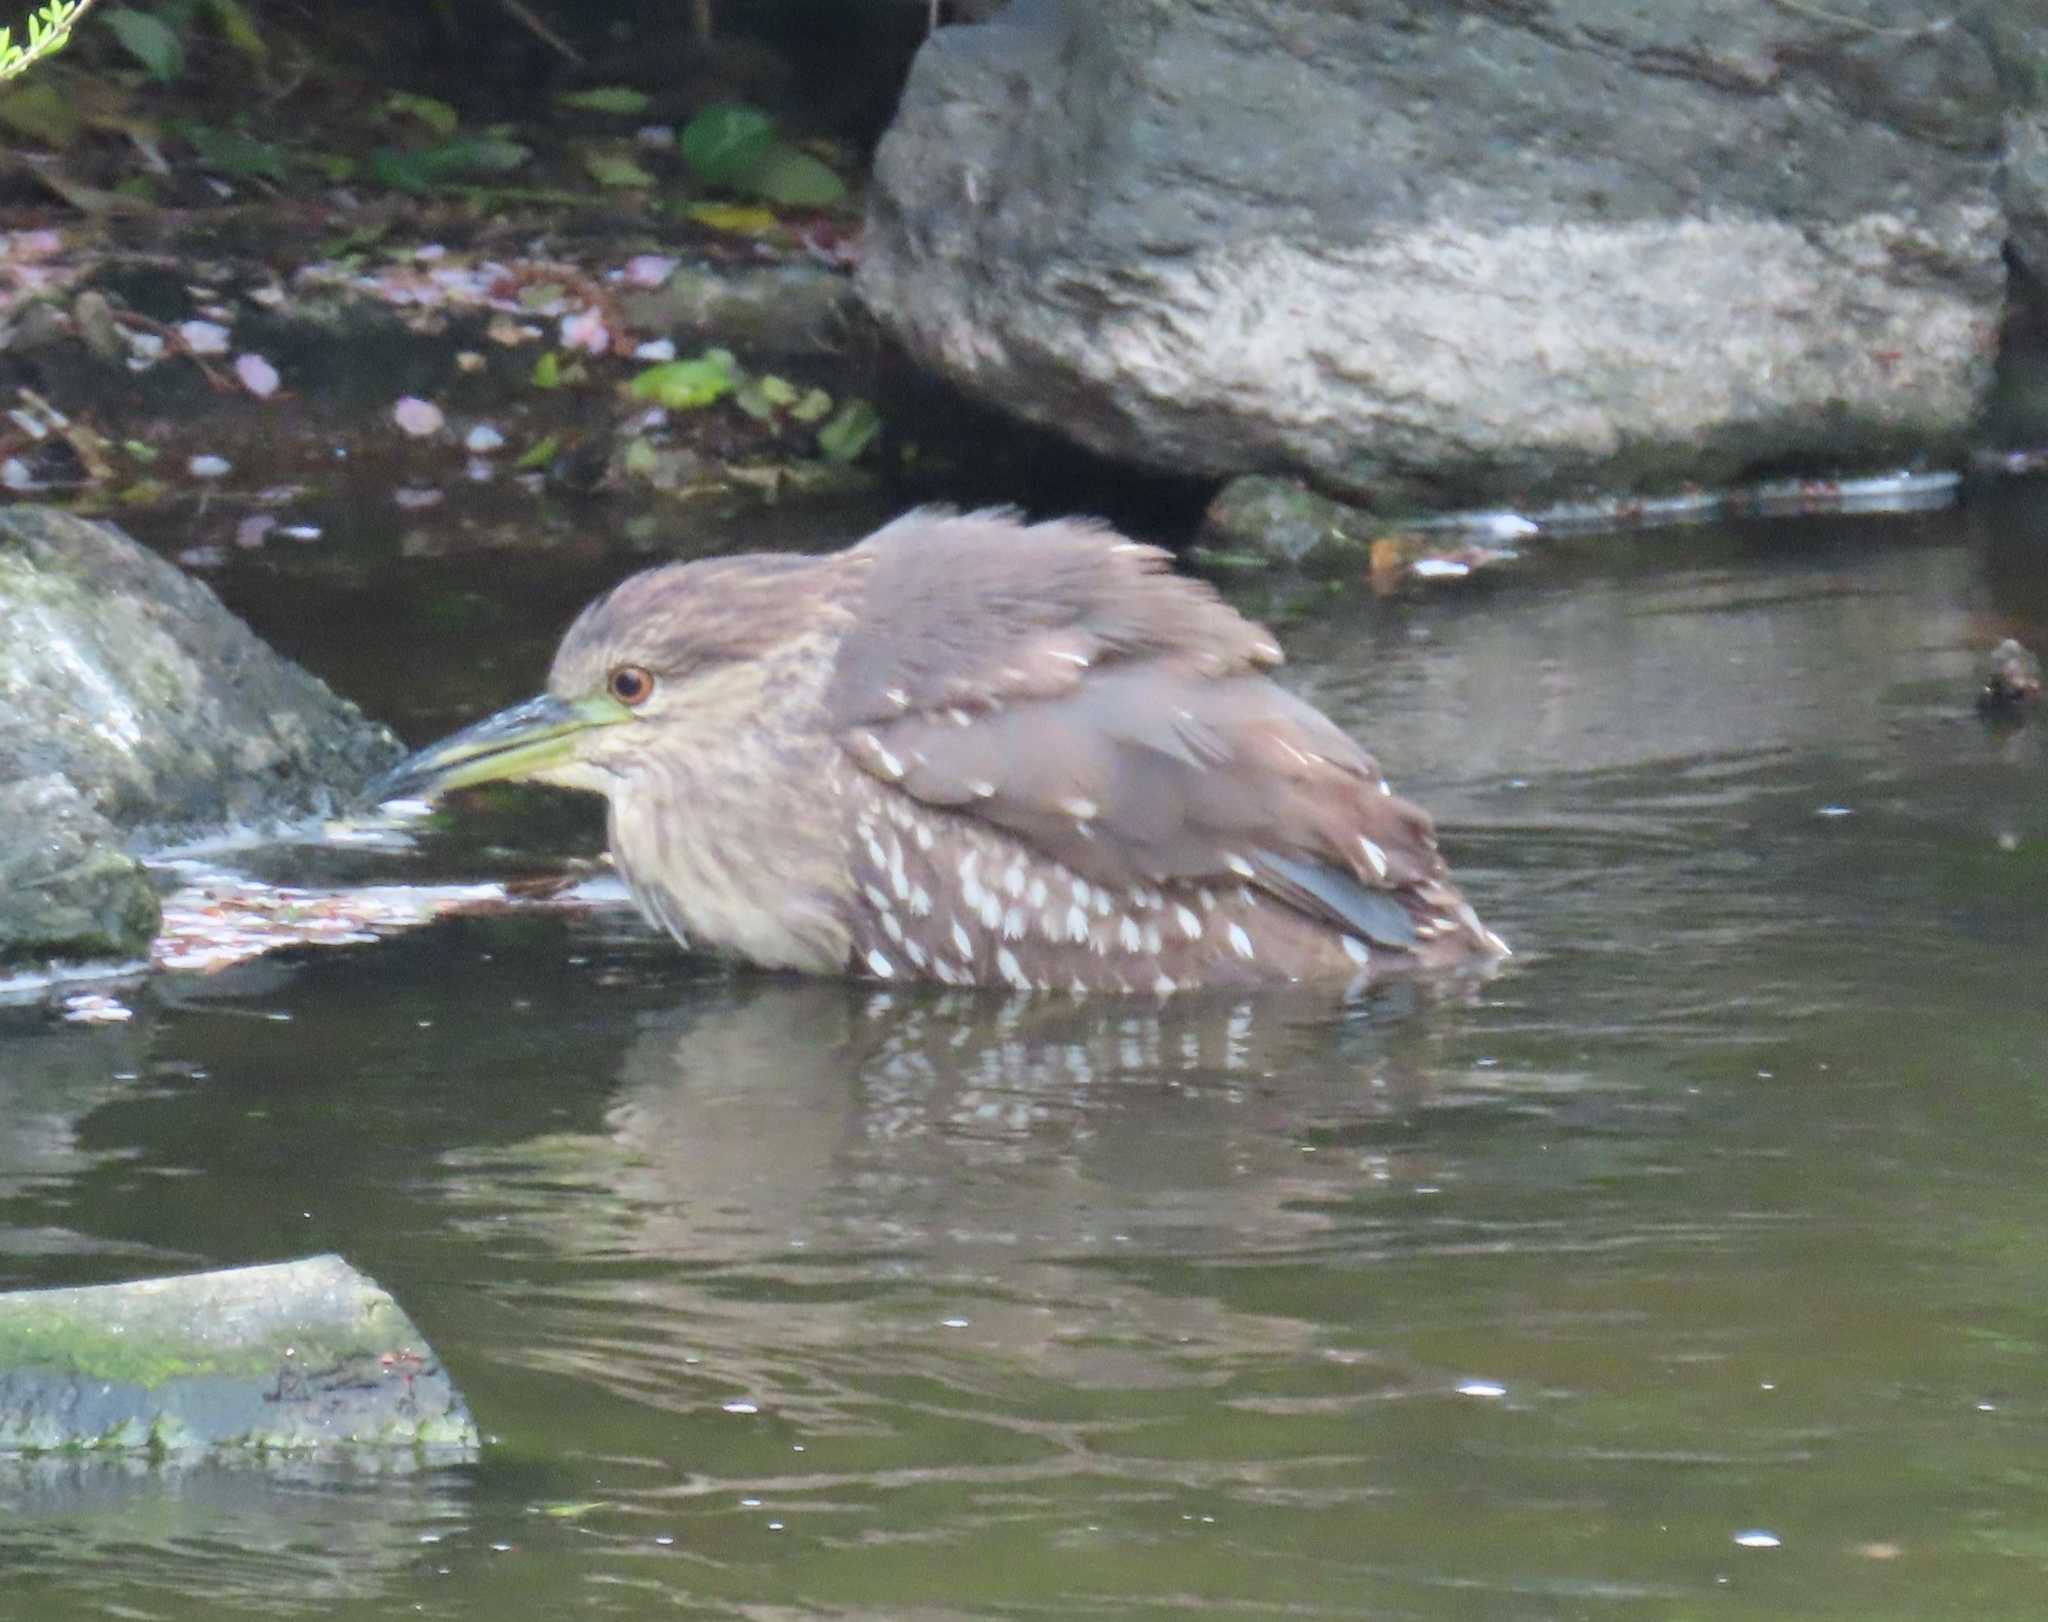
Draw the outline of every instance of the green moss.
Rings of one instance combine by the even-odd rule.
[[[221,1328],[191,1295],[174,1287],[154,1289],[145,1285],[70,1291],[28,1292],[0,1299],[0,1369],[50,1371],[154,1390],[170,1380],[212,1375],[270,1380],[295,1370],[319,1371],[351,1358],[372,1357],[419,1337],[389,1296],[372,1296],[357,1323],[292,1321],[266,1314],[267,1322],[245,1335]]]

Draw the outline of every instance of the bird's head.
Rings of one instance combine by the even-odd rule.
[[[428,798],[447,790],[497,781],[534,781],[610,794],[642,770],[720,750],[776,716],[786,685],[778,658],[837,635],[831,585],[819,560],[760,555],[666,566],[628,579],[586,608],[566,634],[553,662],[544,692],[421,750],[399,764],[377,787],[379,799]]]

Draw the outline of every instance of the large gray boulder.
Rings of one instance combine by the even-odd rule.
[[[858,292],[911,353],[964,387],[1112,456],[1189,473],[1297,472],[1336,492],[1394,503],[1469,502],[1879,462],[1958,440],[1989,386],[2005,287],[2004,145],[2042,65],[2013,59],[2033,36],[2037,0],[2000,0],[1964,14],[1945,0],[1838,0],[1824,7],[1742,0],[1549,0],[1416,6],[1409,0],[1017,0],[990,24],[941,30],[923,47],[877,161]]]
[[[130,957],[145,949],[158,920],[155,892],[136,855],[152,847],[223,831],[276,825],[335,810],[401,752],[397,740],[296,665],[270,650],[202,585],[112,528],[42,507],[0,509],[0,919],[0,959]]]

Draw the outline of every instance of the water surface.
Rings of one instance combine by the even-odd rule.
[[[1339,1003],[1309,991],[1111,1003],[876,989],[747,975],[678,954],[625,915],[462,917],[403,938],[154,981],[127,1027],[75,1028],[34,1007],[0,1014],[0,1281],[42,1286],[339,1250],[399,1296],[452,1367],[492,1440],[471,1461],[164,1467],[0,1462],[0,1615],[431,1617],[1895,1617],[2033,1615],[2048,1589],[2048,1012],[2048,723],[1999,730],[1971,712],[1978,654],[2000,635],[2048,629],[2048,499],[2012,484],[1947,515],[1790,523],[1574,543],[1470,592],[1393,604],[1303,588],[1246,599],[1282,623],[1294,681],[1376,747],[1398,785],[1434,808],[1466,889],[1519,955],[1489,984]],[[418,738],[530,690],[578,596],[631,563],[605,539],[467,571],[421,548],[334,575],[264,556],[237,561],[218,584],[265,632]],[[513,871],[595,838],[595,820],[541,795],[474,805],[418,870]]]

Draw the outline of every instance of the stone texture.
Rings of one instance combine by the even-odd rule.
[[[2015,256],[2037,283],[2048,284],[2048,112],[2033,111],[2015,115],[2009,124],[2007,154],[2004,172],[2004,198],[2011,225],[2011,244]]]
[[[397,741],[303,670],[271,651],[203,586],[109,527],[47,509],[19,505],[0,514],[0,850],[0,956],[133,956],[154,928],[155,902],[133,853],[204,834],[272,825],[336,810],[402,752]]]
[[[0,960],[48,957],[129,959],[144,955],[162,920],[157,891],[142,863],[122,848],[120,831],[85,803],[72,783],[53,773],[0,785]]]
[[[680,343],[714,343],[758,356],[839,354],[855,347],[867,321],[847,275],[821,266],[799,264],[772,267],[680,266],[658,289],[622,291],[618,296],[620,311],[634,331],[664,333]]]
[[[2037,5],[1991,5],[1971,20],[1984,35],[1999,65],[2009,102],[1999,194],[2009,220],[2009,251],[2024,273],[2020,290],[2039,304],[2048,285],[2048,9]]]
[[[1202,538],[1210,548],[1223,548],[1247,562],[1283,563],[1321,572],[1362,571],[1369,563],[1372,528],[1360,508],[1334,501],[1296,481],[1263,475],[1245,475],[1232,480],[1216,493],[1203,517]]]
[[[120,1284],[0,1294],[0,1448],[7,1451],[144,1450],[157,1454],[212,1450],[287,1451],[374,1447],[474,1449],[481,1440],[466,1404],[419,1331],[391,1296],[337,1255]]]
[[[966,388],[1107,454],[1188,473],[1299,472],[1336,493],[1401,504],[1552,498],[1593,485],[1726,482],[1759,470],[1867,464],[1955,441],[1972,423],[1988,385],[2005,283],[2001,160],[2014,102],[2011,32],[1965,25],[1932,0],[1849,0],[1823,9],[1727,0],[1528,0],[1421,5],[1394,0],[1017,0],[989,25],[941,30],[922,50],[877,163],[859,293],[912,354]]]

